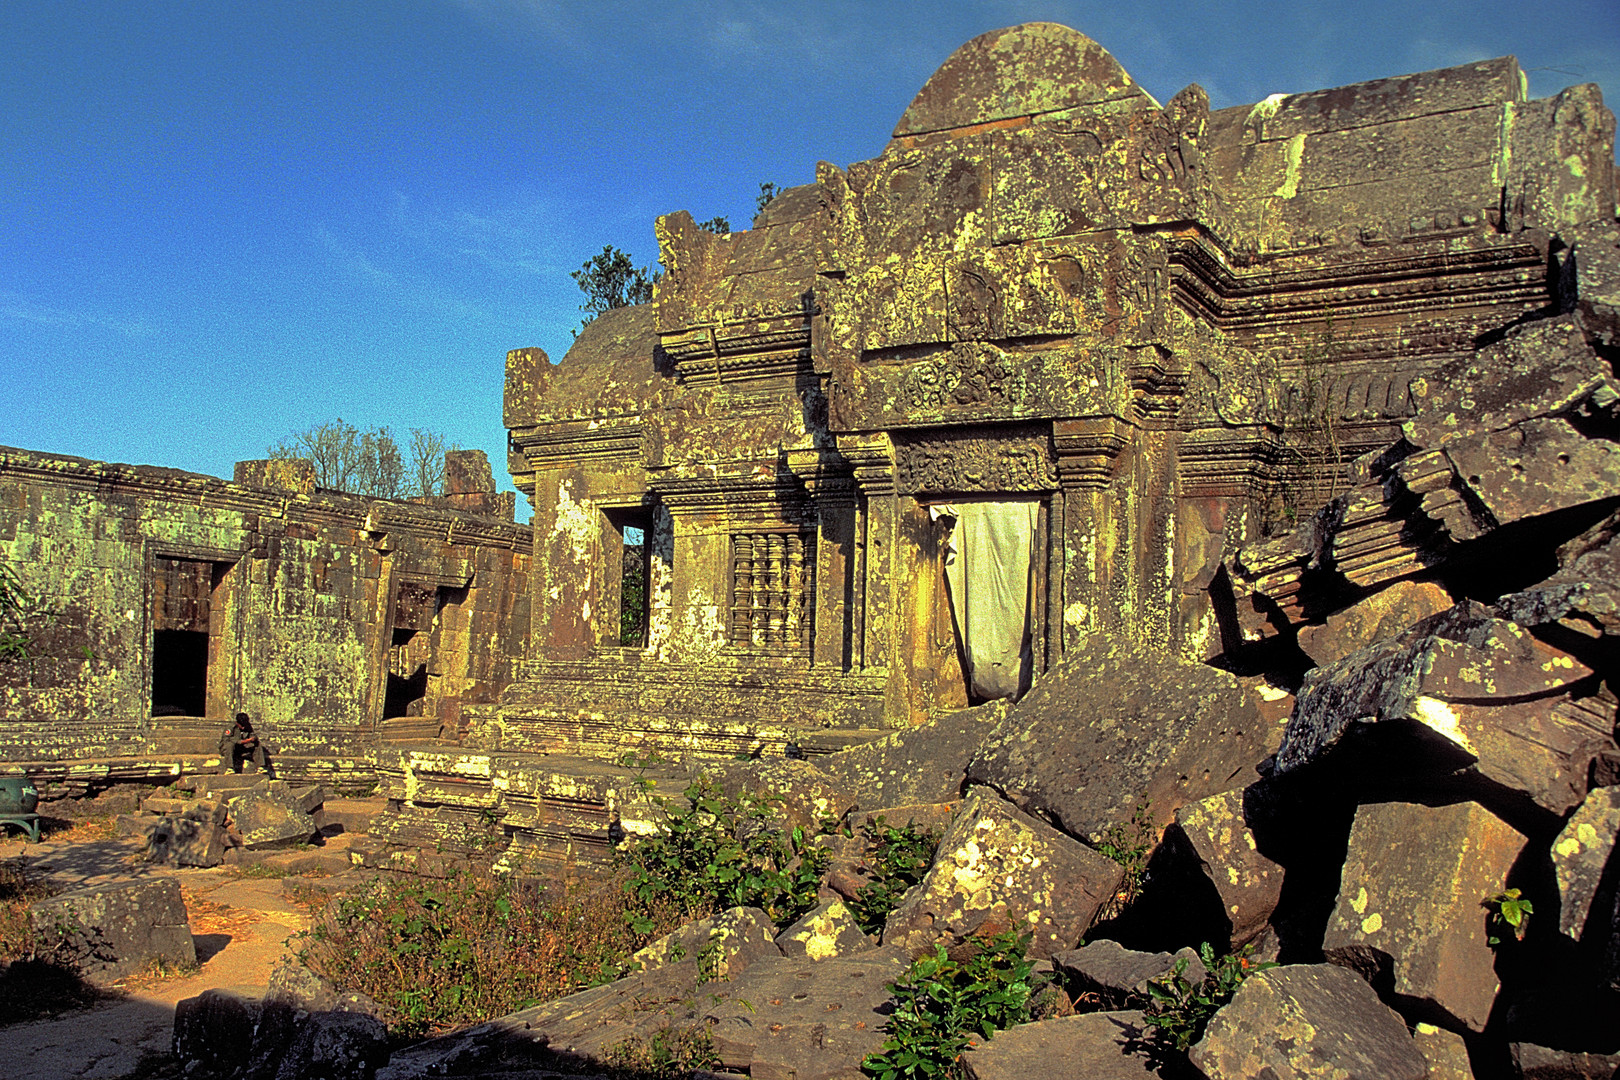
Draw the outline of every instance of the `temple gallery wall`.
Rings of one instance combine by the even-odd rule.
[[[1067,654],[1102,636],[1156,646],[1184,658],[1263,675],[1268,620],[1289,603],[1234,584],[1240,546],[1296,533],[1353,483],[1361,456],[1398,446],[1425,393],[1522,324],[1580,309],[1582,261],[1613,257],[1615,222],[1614,119],[1590,84],[1532,101],[1512,57],[1213,110],[1196,84],[1160,104],[1094,41],[1064,27],[1033,23],[969,42],[927,80],[876,160],[815,167],[816,181],[777,196],[746,231],[716,236],[679,211],[656,222],[664,274],[651,304],[604,312],[557,363],[535,348],[508,354],[503,408],[511,473],[533,528],[502,515],[485,465],[437,505],[365,500],[314,489],[307,476],[255,462],[227,480],[10,450],[0,452],[0,559],[38,608],[25,627],[29,658],[0,665],[0,758],[84,784],[208,767],[206,739],[239,707],[260,715],[288,770],[384,783],[399,844],[445,837],[494,808],[508,835],[554,854],[602,843],[620,783],[592,766],[644,747],[702,756],[822,754],[1025,689]],[[1357,571],[1305,618],[1320,621],[1373,585],[1426,572],[1393,526],[1337,558]]]

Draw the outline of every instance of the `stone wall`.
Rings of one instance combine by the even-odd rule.
[[[123,759],[131,775],[184,767],[183,757],[216,753],[218,736],[238,709],[251,714],[275,761],[287,774],[370,775],[380,738],[460,731],[462,706],[493,702],[514,672],[528,625],[529,530],[497,517],[323,491],[277,463],[242,463],[243,484],[167,469],[110,464],[6,448],[0,451],[0,560],[30,604],[9,630],[26,639],[26,654],[0,664],[0,761],[33,763],[41,775],[94,775],[83,759]]]

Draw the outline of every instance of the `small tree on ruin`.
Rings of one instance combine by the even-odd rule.
[[[318,487],[376,498],[399,498],[440,495],[444,476],[444,451],[458,448],[439,433],[413,427],[409,449],[403,453],[390,428],[383,426],[363,431],[338,419],[291,434],[267,449],[271,459],[303,459],[313,463]]]
[[[570,274],[588,298],[579,308],[588,315],[581,325],[582,329],[604,311],[647,303],[653,299],[653,285],[662,278],[662,271],[649,271],[647,267],[636,268],[628,255],[608,244],[602,252],[584,263],[581,269]]]

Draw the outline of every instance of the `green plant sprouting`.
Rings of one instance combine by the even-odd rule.
[[[863,829],[868,846],[867,862],[875,878],[859,890],[856,897],[847,905],[860,928],[869,935],[879,933],[893,910],[907,891],[920,881],[932,863],[939,839],[935,834],[917,829],[914,822],[898,828],[891,826],[881,816]]]
[[[1115,823],[1107,826],[1094,848],[1121,866],[1124,874],[1120,885],[1098,913],[1099,921],[1116,917],[1137,898],[1145,881],[1148,861],[1155,843],[1156,835],[1151,816],[1150,801],[1144,801],[1135,809],[1128,824]]]
[[[1488,924],[1488,944],[1494,947],[1501,944],[1510,936],[1515,940],[1522,940],[1528,928],[1529,916],[1534,913],[1533,903],[1523,896],[1520,888],[1511,888],[1486,898],[1480,903],[1489,911]]]
[[[1029,1020],[1032,964],[1026,956],[1031,937],[1009,931],[979,945],[965,960],[952,959],[943,945],[936,945],[933,953],[916,960],[904,976],[890,986],[894,1007],[885,1029],[888,1035],[879,1052],[867,1057],[861,1066],[866,1075],[877,1080],[957,1080],[964,1075],[961,1060],[964,1051],[1004,1029]]]
[[[1200,945],[1199,957],[1208,974],[1196,984],[1184,977],[1189,961],[1184,957],[1178,960],[1172,972],[1148,984],[1150,1003],[1146,1011],[1145,1022],[1153,1028],[1156,1039],[1177,1052],[1184,1052],[1201,1038],[1211,1017],[1232,998],[1238,987],[1249,975],[1277,965],[1251,959],[1252,945],[1217,958],[1209,942]]]

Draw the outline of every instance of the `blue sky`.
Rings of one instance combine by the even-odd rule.
[[[1589,80],[1620,104],[1620,3],[1576,0],[1541,9],[1513,3],[1213,4],[992,0],[926,3],[465,0],[86,0],[5,0],[0,6],[0,444],[222,474],[289,433],[337,416],[360,426],[429,427],[489,454],[505,485],[500,402],[505,350],[524,345],[565,353],[582,298],[568,274],[607,243],[654,262],[653,217],[680,209],[746,226],[760,182],[808,183],[820,158],[843,165],[877,155],[911,97],[955,47],[983,31],[1030,20],[1062,21],[1098,39],[1160,101],[1196,80],[1217,107],[1512,53],[1528,70],[1533,97]]]

